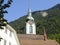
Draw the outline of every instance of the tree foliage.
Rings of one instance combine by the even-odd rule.
[[[6,9],[5,11],[5,9],[10,7],[10,5],[12,2],[12,0],[8,0],[7,3],[4,4],[4,0],[0,0],[0,29],[3,29],[2,26],[6,26],[7,21],[8,20],[4,19],[4,14],[7,13],[8,13]]]

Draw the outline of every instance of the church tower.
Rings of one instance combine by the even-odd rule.
[[[28,7],[28,15],[26,20],[26,34],[36,34],[36,25],[35,25],[34,18],[32,17],[31,9]],[[29,5],[28,5],[29,6]]]

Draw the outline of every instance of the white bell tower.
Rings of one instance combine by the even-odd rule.
[[[36,34],[36,26],[34,20],[33,16],[32,18],[31,8],[30,10],[28,6],[28,16],[26,20],[26,34]],[[28,5],[29,7],[29,4]]]

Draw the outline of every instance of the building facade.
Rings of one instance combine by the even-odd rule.
[[[4,29],[0,29],[0,45],[20,45],[18,39],[16,32],[10,25],[6,25],[8,26],[3,26]]]
[[[31,11],[29,8],[28,12],[28,16],[26,20],[26,34],[36,34],[36,26],[34,21],[34,17],[33,19]]]

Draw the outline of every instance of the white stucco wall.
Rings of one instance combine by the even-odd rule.
[[[14,31],[13,33],[9,28],[4,27],[4,29],[0,29],[0,38],[4,38],[0,41],[0,45],[4,45],[4,40],[6,40],[6,45],[10,45],[8,44],[11,43],[11,45],[19,45],[16,39],[16,35],[15,37]],[[7,33],[6,31],[7,29]]]

